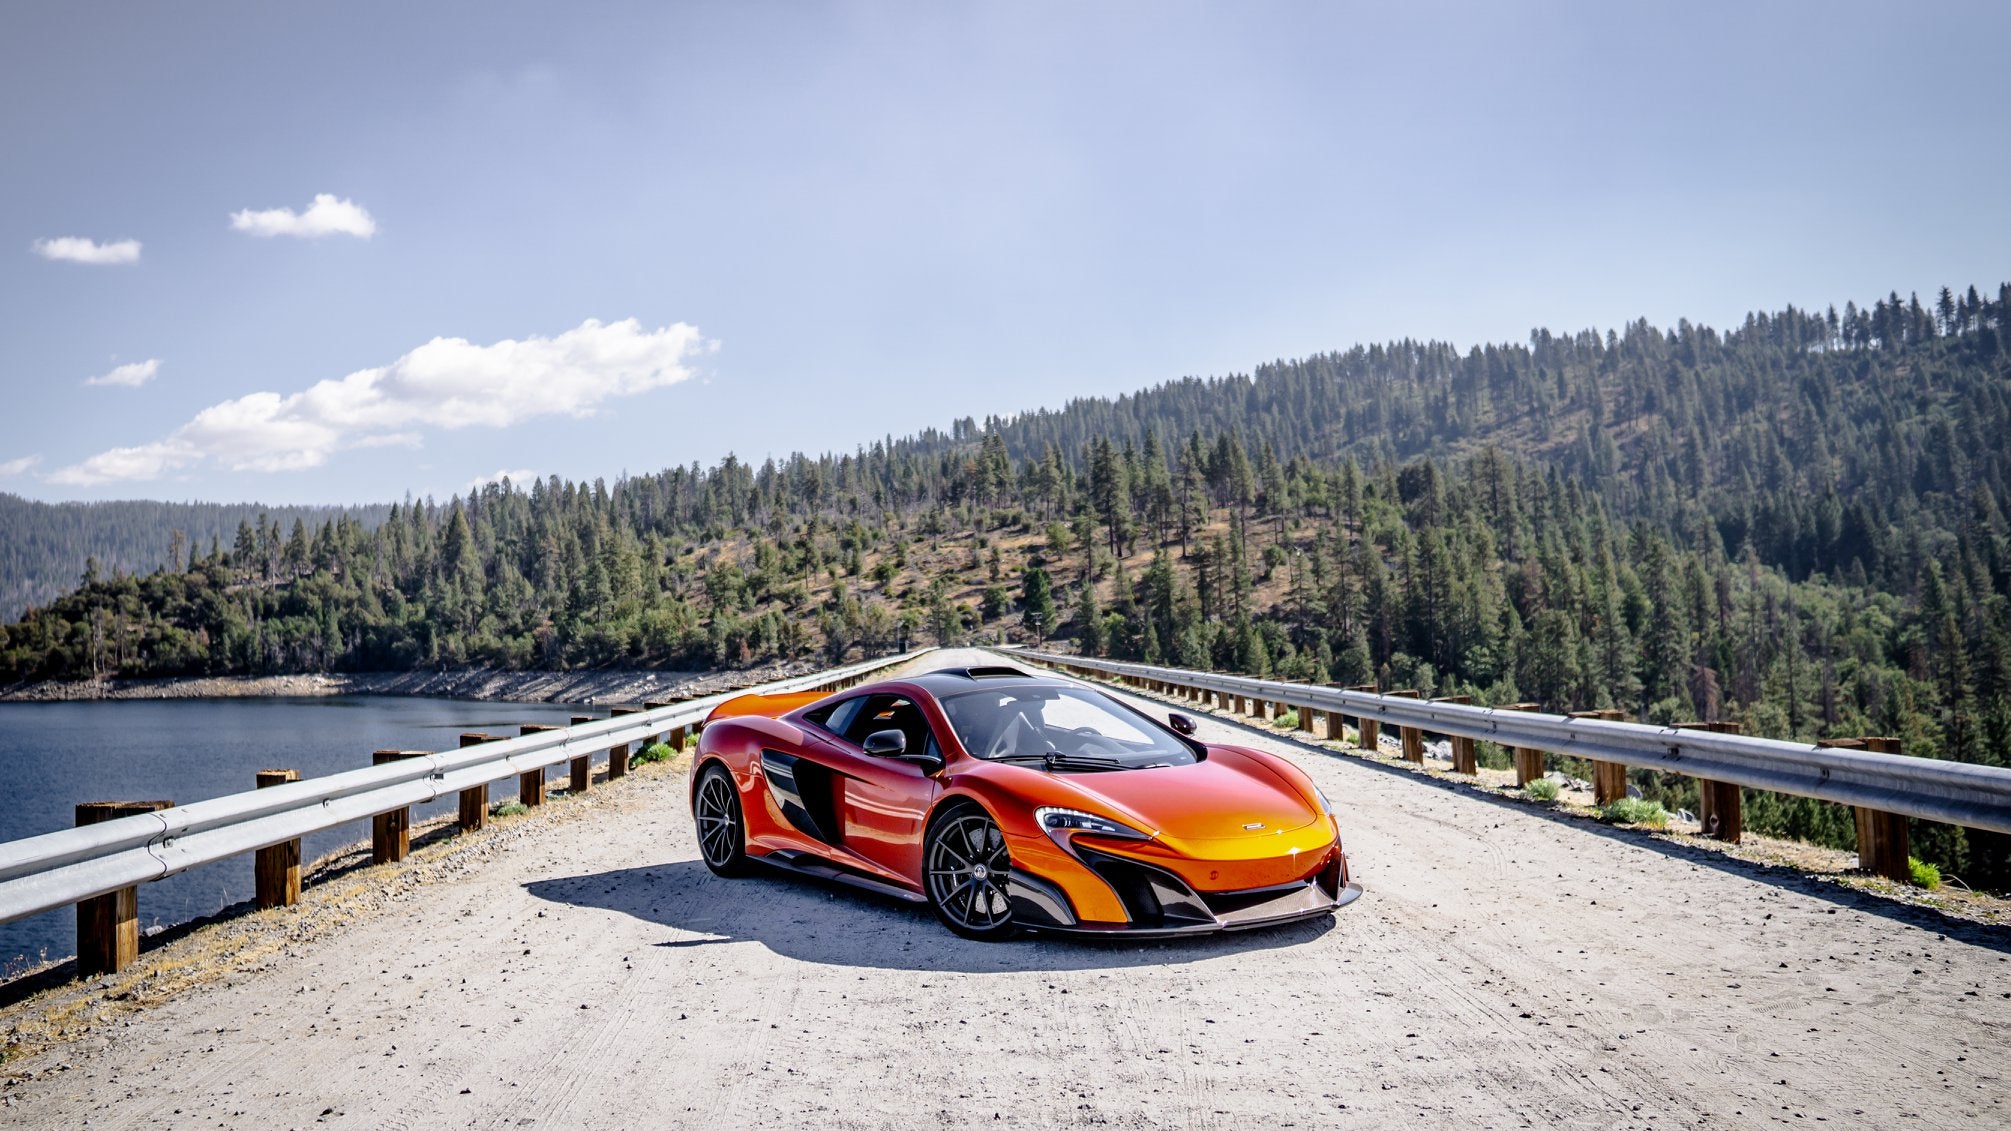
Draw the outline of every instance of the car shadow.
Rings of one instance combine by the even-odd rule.
[[[1046,970],[1095,970],[1167,965],[1313,943],[1334,927],[1332,916],[1263,929],[1174,939],[1091,939],[1025,934],[1001,944],[965,940],[946,930],[928,908],[829,881],[761,869],[742,879],[715,877],[699,860],[687,860],[530,882],[524,888],[535,897],[555,903],[618,912],[673,932],[655,945],[673,950],[752,941],[782,956],[819,964],[902,970],[989,973]]]

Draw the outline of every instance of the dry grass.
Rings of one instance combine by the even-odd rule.
[[[943,580],[950,604],[978,606],[987,587],[1002,584],[1017,598],[1024,569],[1038,555],[1058,588],[1075,586],[1081,575],[1083,547],[1074,544],[1060,560],[1049,558],[1044,531],[1047,521],[1035,519],[1032,533],[1012,528],[984,531],[963,528],[905,543],[906,567],[884,584],[871,575],[889,553],[880,545],[861,553],[862,573],[841,578],[854,597],[877,596],[898,608],[923,602],[929,582]],[[751,570],[755,543],[743,531],[727,539],[686,550],[677,561],[699,576],[716,564],[732,562]],[[1251,522],[1245,533],[1250,558],[1261,563],[1264,549],[1274,543],[1309,550],[1320,525],[1306,520],[1289,521],[1281,539],[1275,521]],[[1142,531],[1122,563],[1124,575],[1134,582],[1161,552],[1179,555],[1178,541],[1157,547],[1149,531]],[[782,585],[800,589],[803,600],[795,611],[819,608],[829,601],[834,583],[828,566],[806,578],[786,579]],[[1251,604],[1259,610],[1283,605],[1290,589],[1290,570],[1281,566],[1269,580],[1254,580]],[[1189,544],[1200,545],[1230,534],[1230,511],[1223,507],[1198,527]],[[971,567],[972,545],[982,538],[981,560],[996,546],[1001,556],[1000,579],[992,581],[988,564]],[[1107,568],[1096,584],[1099,599],[1108,609],[1118,596],[1114,572]],[[984,626],[985,633],[1017,628],[1019,615],[1015,612]],[[776,609],[791,613],[776,600],[755,606],[754,612]],[[912,528],[899,532],[902,539],[918,537]],[[1100,526],[1098,548],[1108,548]]]

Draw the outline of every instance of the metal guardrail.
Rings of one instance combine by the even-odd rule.
[[[634,713],[206,800],[147,813],[0,843],[0,923],[48,911],[331,828],[458,793],[696,724],[721,702],[743,694],[799,691],[844,685],[921,653],[908,652]]]
[[[1711,781],[1814,798],[1866,809],[2011,834],[2011,769],[1704,731],[1472,706],[1140,664],[1011,649],[1000,654],[1083,673],[1154,682],[1371,720],[1387,725],[1493,742],[1645,769],[1680,773]]]

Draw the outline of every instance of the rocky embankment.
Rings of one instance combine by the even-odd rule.
[[[517,671],[489,669],[371,673],[328,673],[262,676],[232,676],[159,679],[24,682],[0,686],[0,701],[90,701],[94,700],[322,696],[373,694],[523,702],[630,703],[703,695],[808,672],[820,666],[808,660],[737,670],[708,672],[614,669],[578,671]]]

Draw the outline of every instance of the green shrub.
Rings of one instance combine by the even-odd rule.
[[[1523,787],[1525,794],[1531,798],[1539,801],[1548,802],[1555,801],[1559,793],[1559,787],[1557,782],[1548,778],[1534,778]]]
[[[1669,814],[1658,801],[1651,801],[1640,798],[1625,797],[1610,803],[1600,812],[1600,819],[1608,823],[1638,825],[1660,828],[1666,826]]]
[[[497,818],[517,816],[527,812],[529,808],[517,799],[494,804],[490,810],[490,815]]]
[[[658,742],[648,746],[635,755],[632,761],[638,765],[666,761],[675,756],[676,752],[670,744]]]
[[[1273,726],[1283,729],[1295,728],[1300,720],[1297,710],[1287,710],[1271,719]]]
[[[1929,890],[1938,889],[1941,884],[1941,875],[1938,866],[1924,862],[1914,857],[1909,857],[1909,867],[1911,884]]]

